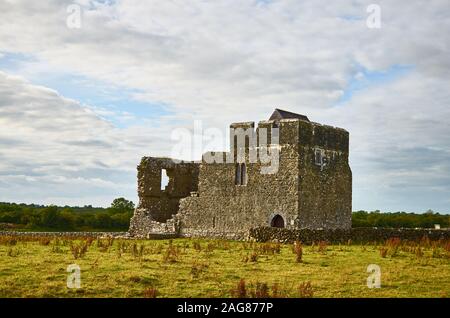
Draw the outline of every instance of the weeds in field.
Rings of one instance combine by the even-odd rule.
[[[293,246],[293,251],[296,256],[296,262],[298,263],[302,263],[303,250],[302,245],[300,241],[296,241]]]
[[[174,246],[172,241],[169,241],[169,245],[165,252],[163,256],[163,262],[166,263],[174,263],[178,261],[181,253],[180,254],[180,250],[178,246]]]
[[[227,241],[223,240],[219,240],[215,243],[217,243],[217,248],[224,250],[229,250],[230,248],[230,243]]]
[[[75,260],[76,259],[83,258],[88,250],[89,244],[87,241],[82,241],[78,244],[74,242],[70,245],[70,249],[72,254]]]
[[[298,296],[301,298],[312,298],[314,294],[314,292],[310,281],[305,282],[301,283],[300,284],[298,288]]]
[[[109,237],[105,238],[97,238],[97,247],[100,252],[106,252],[110,249],[109,248],[113,246],[114,241],[114,237]],[[86,242],[89,246],[91,245],[92,241],[89,240],[89,238]]]
[[[268,243],[256,244],[255,244],[253,248],[256,253],[263,255],[271,255],[280,254],[281,250],[281,244],[277,242],[278,243],[274,243],[266,242]]]
[[[431,242],[428,236],[423,236],[420,241],[419,244],[421,246],[425,248],[430,248],[431,246]]]
[[[10,247],[9,247],[7,251],[7,256],[12,257],[16,257],[20,255],[20,250],[16,248]]]
[[[424,253],[421,247],[420,246],[415,249],[415,254],[417,258],[422,258],[424,255]]]
[[[0,244],[2,245],[9,246],[13,246],[17,244],[17,238],[12,236],[0,236]]]
[[[201,243],[197,241],[194,241],[193,243],[193,247],[196,251],[200,252],[202,250]]]
[[[435,241],[431,241],[428,237],[424,236],[418,241],[414,241],[402,240],[399,238],[391,238],[385,241],[384,245],[379,248],[381,257],[385,258],[388,256],[393,257],[397,256],[401,252],[414,254],[416,258],[422,258],[427,256],[426,251],[431,249],[431,253],[427,257],[437,258],[441,258],[450,257],[450,253],[448,251],[450,244],[450,240],[446,239],[442,239]]]
[[[432,247],[432,254],[431,254],[433,258],[440,258],[441,256],[441,254],[438,248],[434,247],[433,249]]]
[[[385,245],[388,249],[391,256],[392,257],[398,256],[399,248],[400,247],[402,242],[400,238],[396,237],[395,238],[391,238],[386,241]]]
[[[144,298],[156,298],[158,295],[158,290],[156,288],[152,287],[145,289],[144,292]]]
[[[280,287],[278,283],[275,283],[272,287],[272,297],[274,298],[278,298],[282,296],[282,291],[281,293]]]
[[[384,247],[380,247],[380,255],[382,258],[386,258],[388,254],[388,248]]]
[[[268,283],[257,281],[255,285],[251,284],[247,285],[244,279],[240,279],[238,283],[235,288],[231,290],[232,297],[239,298],[277,298],[282,296],[286,294],[280,287],[279,283],[274,283],[270,289]]]
[[[444,248],[445,251],[449,253],[450,253],[450,240],[448,240],[448,241],[442,244]]]
[[[190,247],[188,242],[184,242],[183,247],[183,253],[187,253],[186,252],[189,248]]]
[[[242,258],[242,262],[246,263],[248,262],[252,262],[254,263],[258,261],[259,254],[257,252],[253,251],[252,253],[248,254],[247,254]]]
[[[209,255],[210,254],[213,252],[216,247],[216,245],[214,243],[210,242],[209,242],[206,247],[205,252],[205,253]]]
[[[237,285],[236,288],[231,291],[232,296],[236,298],[246,298],[247,296],[246,284],[244,279],[240,279],[240,280]]]
[[[64,252],[61,247],[61,241],[57,238],[56,238],[51,245],[51,251],[54,253],[62,253]]]
[[[134,258],[138,258],[140,259],[142,258],[144,254],[145,248],[144,244],[141,244],[139,245],[135,243],[132,244],[131,253]]]
[[[130,281],[134,283],[138,283],[142,281],[140,280],[142,280],[140,276],[131,276],[129,279]]]
[[[250,294],[251,296],[251,298],[269,298],[269,289],[267,283],[265,283],[257,282],[256,285],[255,290],[252,290]]]
[[[50,238],[44,237],[40,237],[38,241],[40,245],[44,246],[48,246],[51,242],[52,240]]]
[[[250,250],[254,248],[254,246],[256,243],[252,241],[247,241],[249,242],[244,242],[242,245],[242,249],[245,250]]]
[[[326,241],[319,241],[318,244],[318,249],[319,253],[324,254],[327,252],[328,246],[328,242]]]
[[[253,252],[250,254],[249,261],[252,262],[257,262],[258,260],[259,254],[255,252]]]
[[[117,244],[117,254],[118,258],[121,258],[122,254],[126,253],[127,249],[128,251],[129,246],[128,242],[127,242],[120,240],[119,240]]]
[[[196,261],[192,266],[190,271],[192,278],[196,278],[200,277],[201,274],[205,272],[208,267],[208,264],[199,262]]]

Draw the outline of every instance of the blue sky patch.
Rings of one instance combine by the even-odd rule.
[[[44,86],[55,90],[62,96],[75,100],[92,109],[103,118],[109,121],[119,128],[123,128],[141,123],[145,120],[158,118],[162,116],[171,114],[168,104],[157,102],[152,103],[138,100],[134,97],[142,92],[136,89],[131,89],[96,80],[91,79],[84,76],[65,73],[45,72],[32,77],[30,80],[33,84]],[[4,53],[0,52],[0,70],[20,76],[22,71],[28,63],[39,62],[31,56],[23,54],[13,53]]]
[[[389,82],[399,78],[411,72],[415,68],[411,65],[392,65],[389,69],[380,71],[376,70],[375,71],[371,71],[360,65],[358,65],[355,72],[353,72],[352,76],[349,80],[343,94],[337,103],[339,105],[349,101],[352,97],[354,93],[371,87]]]

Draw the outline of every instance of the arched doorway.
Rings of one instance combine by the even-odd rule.
[[[277,214],[272,219],[271,223],[271,227],[282,228],[286,227],[285,226],[285,223],[283,218],[282,216]]]

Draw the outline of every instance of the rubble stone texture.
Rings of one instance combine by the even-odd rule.
[[[348,161],[349,149],[349,134],[346,130],[311,122],[305,116],[276,109],[269,121],[260,121],[255,131],[254,122],[234,123],[229,126],[234,129],[242,128],[254,133],[261,142],[262,128],[266,128],[269,142],[271,133],[279,132],[279,142],[265,147],[254,145],[246,139],[244,160],[245,168],[238,164],[238,146],[235,137],[230,139],[231,148],[229,153],[205,153],[201,162],[177,162],[168,158],[144,157],[138,167],[138,191],[140,202],[131,221],[129,234],[138,237],[147,237],[164,234],[185,237],[218,237],[234,239],[246,238],[251,228],[269,226],[290,229],[351,229],[352,176]],[[271,165],[261,161],[258,153],[258,162],[250,162],[250,151],[255,148],[264,152],[269,148],[279,148],[279,167],[277,173],[263,174],[260,169]],[[165,189],[161,190],[161,170],[166,169],[170,182]],[[223,158],[223,162],[210,162],[210,157]],[[245,176],[236,177],[243,168],[246,172]],[[235,160],[226,160],[228,155]]]

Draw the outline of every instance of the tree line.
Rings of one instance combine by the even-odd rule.
[[[352,227],[381,227],[404,228],[434,228],[435,224],[439,224],[441,228],[448,228],[450,225],[450,215],[446,214],[440,214],[430,210],[422,214],[402,212],[386,213],[382,213],[377,210],[372,212],[362,211],[352,212]]]
[[[127,231],[134,209],[134,203],[123,198],[116,198],[109,208],[102,208],[89,206],[79,207],[60,207],[52,205],[47,206],[31,204],[0,203],[0,230],[6,228],[11,229],[37,231]],[[368,212],[363,210],[352,213],[352,227],[382,227],[405,228],[434,228],[435,224],[439,224],[441,228],[446,228],[450,227],[450,215],[440,214],[430,210],[422,214],[402,212],[388,213],[384,213],[377,211]]]
[[[129,223],[134,211],[134,203],[123,198],[118,198],[113,201],[110,207],[106,208],[101,208],[89,206],[79,207],[60,207],[53,205],[46,206],[31,204],[0,203],[0,226],[21,230],[52,231],[127,231],[129,227]]]

